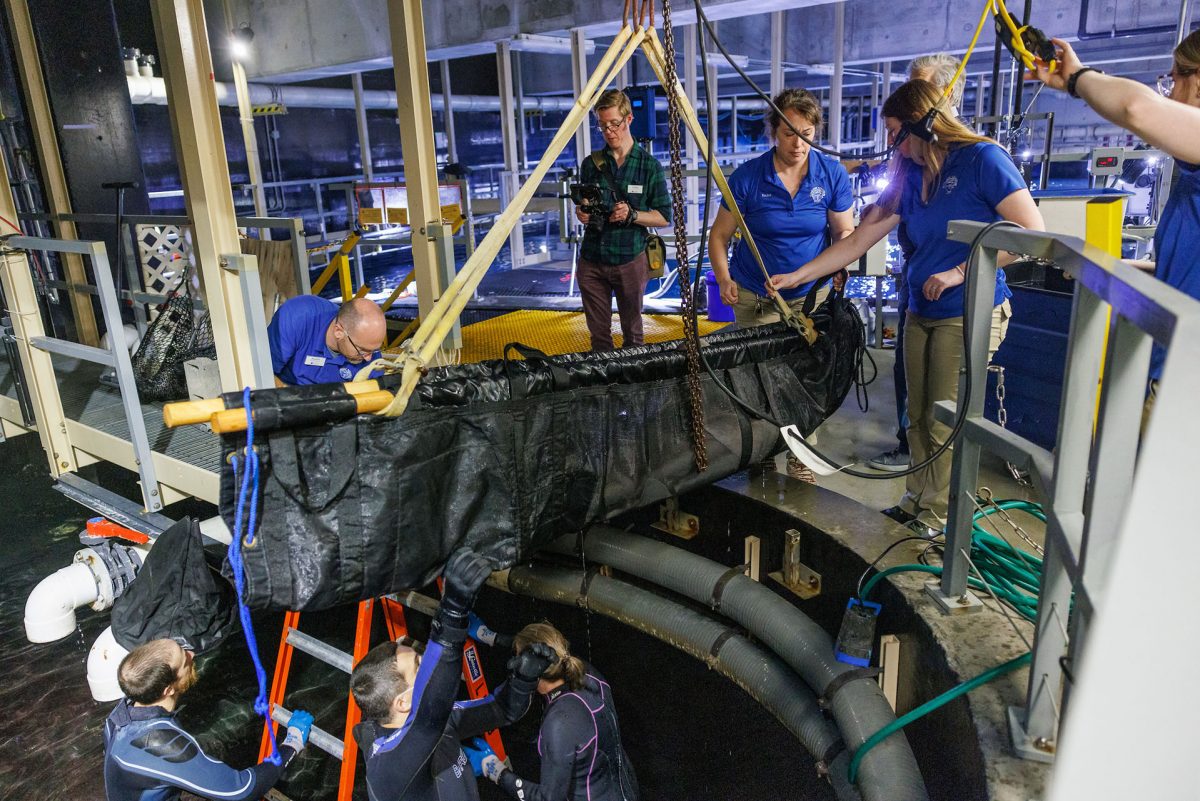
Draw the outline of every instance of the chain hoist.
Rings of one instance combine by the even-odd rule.
[[[684,332],[684,346],[687,362],[687,381],[694,456],[697,469],[701,471],[707,470],[708,462],[704,418],[703,397],[700,378],[699,339],[696,317],[693,313],[694,298],[691,277],[687,236],[684,182],[680,125],[680,111],[674,37],[670,0],[664,0],[662,7],[668,113],[669,151],[673,222],[676,246],[677,276],[679,283]]]

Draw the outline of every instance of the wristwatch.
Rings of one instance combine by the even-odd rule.
[[[1078,79],[1084,74],[1088,72],[1095,72],[1103,74],[1103,71],[1089,66],[1084,66],[1077,70],[1069,76],[1066,85],[1066,89],[1069,95],[1074,98],[1079,98],[1076,89]]]
[[[635,224],[638,216],[638,211],[634,207],[630,206],[630,213],[626,221],[625,225],[631,225]]]

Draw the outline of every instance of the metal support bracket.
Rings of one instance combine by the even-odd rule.
[[[821,574],[801,562],[799,558],[801,534],[797,529],[788,529],[786,533],[784,548],[783,566],[781,570],[769,573],[770,577],[801,598],[806,600],[818,596],[821,591]]]
[[[948,595],[943,592],[941,582],[937,580],[932,580],[925,583],[925,591],[935,602],[944,614],[955,615],[979,612],[985,608],[983,602],[969,590],[964,590],[960,595]]]
[[[1010,734],[1014,750],[1020,757],[1031,760],[1048,763],[1053,763],[1057,745],[1055,741],[1042,737],[1032,737],[1025,728],[1026,714],[1026,708],[1011,706],[1007,709]]]
[[[274,387],[274,376],[267,334],[267,323],[262,298],[261,282],[256,257],[240,253],[220,255],[220,264],[222,268],[238,276],[244,307],[246,323],[250,339],[249,343],[252,363],[252,374],[255,387],[260,388]]]
[[[699,534],[700,528],[700,520],[698,516],[680,511],[677,497],[670,497],[659,508],[659,520],[651,526],[655,528],[685,540],[690,540]]]

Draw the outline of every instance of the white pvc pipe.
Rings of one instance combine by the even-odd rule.
[[[30,594],[26,603],[24,619],[27,637],[32,643],[44,643],[56,641],[71,634],[76,628],[76,608],[95,602],[99,596],[97,577],[87,565],[81,562],[74,562],[43,579]]]
[[[281,103],[286,107],[356,109],[354,90],[286,85],[269,85],[252,83],[248,85],[251,106]],[[167,94],[164,78],[158,77],[127,76],[131,101],[135,104],[167,105]],[[451,104],[455,112],[500,112],[500,98],[496,96],[463,95],[451,95]],[[546,112],[551,111],[568,112],[576,103],[574,96],[526,96],[523,100],[526,111]],[[364,109],[397,110],[395,92],[381,90],[366,90],[362,92]],[[233,85],[220,82],[213,82],[218,105],[237,107],[237,98]],[[743,100],[738,104],[741,109],[759,109],[766,107],[760,100]],[[726,99],[720,102],[720,108],[732,108],[732,100]],[[657,108],[666,109],[666,98],[657,98]]]
[[[98,636],[89,653],[87,661],[87,680],[93,699],[98,702],[114,702],[123,696],[117,680],[118,666],[128,651],[115,640],[111,625]]]

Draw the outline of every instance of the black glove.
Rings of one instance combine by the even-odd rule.
[[[558,654],[548,645],[541,642],[534,642],[527,646],[521,653],[514,656],[507,662],[507,667],[514,678],[526,681],[534,681],[541,677],[551,666],[558,661]]]
[[[462,548],[452,554],[446,565],[443,575],[445,579],[441,609],[443,613],[453,617],[465,619],[473,604],[478,591],[493,570],[491,562],[467,548]]]

